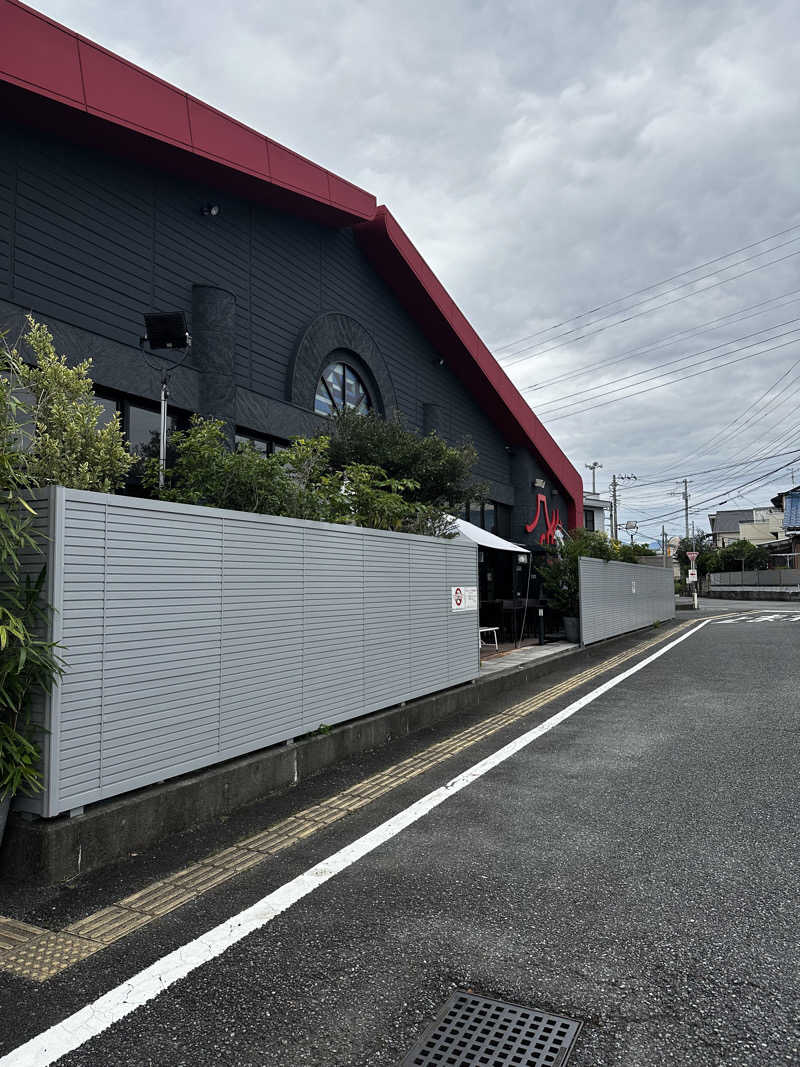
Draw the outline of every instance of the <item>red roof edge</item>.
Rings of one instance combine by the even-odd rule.
[[[360,247],[373,266],[395,292],[403,304],[421,326],[447,364],[474,394],[480,405],[501,427],[509,442],[532,449],[556,479],[566,497],[569,529],[582,523],[583,483],[580,475],[538,419],[387,208],[380,205],[373,219],[355,226],[354,231]]]
[[[334,226],[346,226],[374,217],[376,197],[305,158],[15,0],[0,0],[0,86],[6,115],[31,121],[82,143],[104,147],[178,173],[188,174],[190,162],[193,176],[208,176],[223,188],[229,187],[240,193],[246,187],[251,197]]]

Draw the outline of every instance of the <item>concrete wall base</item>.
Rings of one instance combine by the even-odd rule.
[[[565,656],[583,657],[586,653],[568,651],[525,667],[512,668],[421,699],[336,726],[329,733],[312,735],[296,742],[285,743],[88,807],[82,815],[42,819],[11,812],[0,854],[0,878],[39,886],[56,884],[117,861],[132,852],[145,850],[168,836],[227,815],[237,809],[272,794],[288,791],[297,783],[342,760],[386,745],[391,741],[477,708],[481,703],[527,685],[553,671]]]
[[[791,601],[796,602],[800,601],[800,590],[794,589],[769,587],[747,588],[728,587],[724,588],[713,589],[704,595],[710,599],[719,599],[753,601]]]

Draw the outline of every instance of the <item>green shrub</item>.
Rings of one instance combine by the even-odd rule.
[[[18,793],[32,793],[41,787],[36,739],[37,728],[32,720],[32,699],[35,691],[48,691],[61,671],[60,661],[55,646],[43,637],[49,612],[43,601],[44,568],[35,581],[22,574],[22,553],[39,547],[33,533],[34,514],[27,496],[34,483],[29,470],[30,454],[24,447],[28,442],[25,427],[33,414],[18,394],[23,367],[5,344],[0,352],[0,576],[0,760],[0,800]]]
[[[28,329],[23,338],[25,344],[35,358],[35,364],[30,366],[21,363],[17,350],[6,350],[8,357],[16,363],[19,385],[31,394],[30,413],[33,432],[28,446],[27,471],[32,484],[39,486],[57,484],[78,489],[112,492],[122,485],[133,461],[126,447],[117,415],[104,426],[98,425],[102,410],[95,400],[92,383],[88,376],[91,359],[72,367],[68,366],[65,355],[56,355],[52,336],[46,326],[37,322],[29,314]]]

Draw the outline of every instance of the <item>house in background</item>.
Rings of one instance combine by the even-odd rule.
[[[800,486],[796,486],[789,490],[778,494],[771,501],[774,507],[779,508],[782,513],[782,525],[781,536],[772,549],[772,554],[777,558],[782,559],[780,565],[795,568],[800,568]]]
[[[588,531],[607,532],[606,517],[606,512],[610,513],[611,505],[610,500],[602,499],[599,493],[583,490],[583,526]]]
[[[740,531],[740,523],[754,523],[754,509],[736,509],[738,510],[719,511],[715,514],[708,515],[714,547],[722,548],[741,538]]]
[[[464,518],[493,533],[542,553],[560,526],[575,528],[584,518],[581,479],[386,207],[378,206],[373,195],[14,0],[0,0],[0,129],[0,327],[16,338],[29,311],[49,326],[58,348],[75,361],[91,357],[94,382],[104,408],[119,412],[130,446],[139,450],[159,428],[160,373],[145,364],[139,344],[145,312],[184,312],[193,341],[190,355],[169,381],[171,425],[181,426],[193,412],[223,420],[230,442],[249,440],[265,453],[284,446],[290,437],[324,431],[328,414],[347,406],[389,417],[397,411],[419,433],[435,432],[452,444],[471,439],[479,455],[474,475],[489,487],[486,502],[464,505]]]
[[[753,509],[753,522],[741,521],[739,524],[740,538],[748,541],[755,545],[763,545],[770,546],[779,538],[783,537],[783,507],[759,507]]]

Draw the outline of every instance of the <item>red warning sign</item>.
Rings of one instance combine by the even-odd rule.
[[[463,600],[463,593],[461,587],[456,587],[453,593],[453,599],[456,607],[461,607]]]

